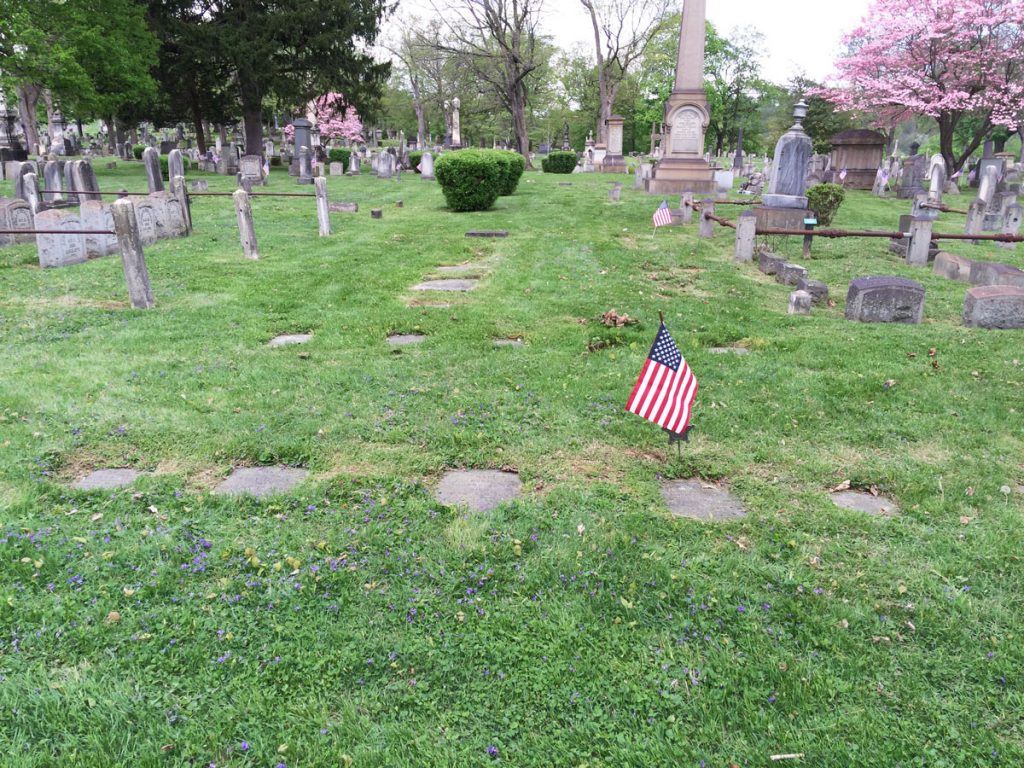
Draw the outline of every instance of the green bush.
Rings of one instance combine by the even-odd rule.
[[[419,166],[423,153],[423,151],[413,151],[408,153],[408,161],[411,168],[415,173],[420,173]]]
[[[549,154],[542,160],[542,170],[546,173],[567,174],[571,174],[575,168],[577,163],[577,158],[575,152],[561,151],[557,151]]]
[[[494,151],[482,150],[461,150],[446,153],[440,157],[435,165],[435,173],[449,208],[455,211],[477,211],[490,209],[498,198],[502,183],[502,168]]]
[[[270,163],[271,167],[277,167],[281,166],[282,162],[282,158],[279,156],[272,156],[270,159]]]
[[[147,145],[137,144],[139,145],[133,145],[132,150],[133,155],[136,160],[141,160],[144,151]]]
[[[160,155],[159,159],[160,163],[161,172],[164,178],[168,178],[169,173],[168,166],[168,155]],[[190,159],[183,154],[182,157],[183,168],[186,173],[190,170]]]
[[[525,159],[518,152],[503,150],[492,150],[502,169],[502,177],[499,190],[499,196],[506,196],[514,194],[526,166]]]
[[[843,187],[836,184],[827,183],[812,186],[807,190],[808,208],[814,212],[819,225],[827,227],[831,224],[845,198],[845,191]]]
[[[328,162],[340,162],[347,169],[348,164],[351,154],[351,148],[333,148],[328,151]]]

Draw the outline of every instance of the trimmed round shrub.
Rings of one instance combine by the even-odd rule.
[[[813,185],[807,190],[808,208],[814,212],[820,226],[830,226],[834,218],[845,198],[845,191],[842,186],[830,183]]]
[[[571,174],[575,168],[577,163],[577,158],[575,152],[563,151],[557,151],[549,154],[542,160],[542,170],[546,173],[567,174]]]
[[[423,151],[413,151],[408,153],[408,161],[411,168],[415,173],[421,173],[418,167],[422,158]]]
[[[167,179],[169,172],[168,164],[169,162],[167,155],[160,155],[159,160],[162,174]],[[186,173],[190,170],[191,160],[183,154],[182,157],[183,168]]]
[[[525,158],[517,152],[505,150],[492,150],[502,168],[502,177],[498,196],[508,196],[514,194],[526,166]]]
[[[455,211],[478,211],[490,209],[498,198],[502,180],[502,168],[493,151],[477,150],[462,150],[443,154],[435,163],[435,173],[449,208]]]
[[[132,150],[133,155],[136,160],[141,160],[144,151],[147,145],[139,144],[137,145],[133,145]]]
[[[338,162],[343,164],[347,168],[348,163],[351,155],[351,148],[333,148],[328,151],[328,162]]]

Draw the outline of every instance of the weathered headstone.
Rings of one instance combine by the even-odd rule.
[[[933,272],[948,279],[961,282],[970,282],[970,277],[972,261],[964,258],[941,250],[936,256],[933,268]]]
[[[923,182],[927,169],[928,158],[923,155],[917,154],[920,145],[916,143],[910,144],[911,154],[903,161],[899,187],[897,193],[898,199],[913,199],[915,195],[923,190]]]
[[[69,266],[87,261],[84,235],[73,233],[82,229],[80,217],[69,212],[58,210],[48,210],[35,215],[35,229],[40,230],[66,230],[70,234],[36,234],[36,242],[40,266],[45,268]]]
[[[344,175],[345,168],[343,163],[339,162],[331,162],[329,165],[329,176],[340,176]]]
[[[420,173],[422,179],[431,180],[435,180],[434,169],[434,159],[432,154],[428,150],[422,154],[419,165]]]
[[[698,213],[699,219],[698,237],[708,239],[713,238],[715,230],[716,224],[713,220],[707,217],[715,215],[714,201],[710,198],[706,198],[701,201],[701,206]]]
[[[79,212],[83,229],[92,230],[103,230],[114,231],[114,220],[109,206],[101,202],[93,200],[82,201]],[[85,241],[87,256],[92,257],[100,257],[118,253],[118,242],[116,234],[106,235],[86,234]]]
[[[358,154],[354,151],[349,155],[348,174],[353,175],[358,175],[360,172],[360,159]]]
[[[812,298],[810,293],[802,290],[796,290],[789,295],[788,314],[799,314],[803,315],[810,314],[812,305]]]
[[[896,515],[899,511],[896,503],[886,497],[858,491],[844,491],[831,494],[831,499],[835,505],[847,510],[861,512],[877,516],[888,517]]]
[[[1014,202],[1005,208],[1002,233],[1015,236],[1019,234],[1022,222],[1024,218],[1024,210],[1021,205]],[[1016,242],[998,242],[998,246],[1009,249],[1016,249]]]
[[[248,194],[243,190],[236,190],[233,195],[236,211],[236,215],[243,252],[245,257],[254,260],[259,258],[258,246],[255,233],[251,205]]]
[[[416,345],[424,342],[427,336],[420,334],[393,334],[387,337],[387,341],[390,346],[398,347],[403,346]]]
[[[184,164],[181,151],[180,149],[174,148],[168,154],[168,178],[172,179],[178,176],[185,176]]]
[[[942,203],[942,198],[946,183],[947,173],[945,161],[941,154],[936,154],[931,157],[929,170],[927,176],[929,183],[929,190],[927,194],[927,199],[929,203],[938,205]]]
[[[128,468],[117,468],[96,470],[76,480],[72,485],[72,489],[85,491],[96,490],[112,490],[130,485],[144,473]]]
[[[796,286],[800,280],[805,279],[808,273],[807,269],[801,265],[785,262],[775,272],[776,281],[784,285]]]
[[[913,217],[910,226],[910,243],[907,249],[906,261],[908,265],[919,266],[927,266],[930,252],[933,221],[929,218],[921,217]]]
[[[43,201],[46,203],[59,203],[63,202],[62,186],[62,176],[59,161],[48,161],[44,167],[44,184]]]
[[[144,256],[141,238],[133,202],[127,198],[116,200],[110,207],[110,212],[113,219],[119,248],[122,258],[122,264],[131,303],[134,309],[148,309],[156,305]]]
[[[141,243],[145,246],[150,246],[157,242],[159,235],[157,220],[157,205],[151,197],[136,198],[134,202],[134,210]]]
[[[161,171],[160,158],[157,150],[152,147],[147,147],[143,152],[142,158],[145,168],[148,186],[149,193],[164,191],[164,185]]]
[[[243,155],[239,161],[239,172],[243,181],[247,182],[251,185],[257,185],[261,186],[265,184],[262,159],[259,155]]]
[[[977,286],[989,286],[996,285],[1024,287],[1024,272],[1013,266],[996,262],[975,261],[971,263],[969,277],[970,283]]]
[[[736,235],[734,251],[734,260],[738,262],[748,262],[752,261],[756,236],[756,215],[751,211],[744,211],[737,217]]]
[[[0,246],[21,243],[30,243],[35,241],[35,236],[27,233],[35,228],[33,214],[28,203],[19,198],[8,198],[0,197],[0,230],[27,230],[26,234],[0,234]]]
[[[28,173],[21,176],[22,188],[22,193],[23,197],[28,204],[33,213],[38,213],[42,208],[37,178],[36,174],[32,173]]]
[[[319,228],[319,233],[321,237],[330,236],[332,232],[329,213],[329,204],[327,194],[327,180],[322,177],[317,177],[314,181],[316,200],[316,204]]]
[[[966,292],[963,314],[963,322],[965,326],[998,329],[1024,329],[1024,287],[1001,285],[973,287]]]
[[[811,297],[812,303],[816,305],[828,302],[829,293],[828,286],[824,282],[805,278],[801,278],[796,285],[798,290],[807,292]]]
[[[74,163],[72,176],[78,190],[84,194],[79,194],[79,201],[90,200],[98,201],[102,199],[100,193],[99,183],[91,163],[87,158]]]
[[[773,170],[768,192],[763,198],[764,207],[773,208],[784,208],[807,209],[806,189],[806,168],[812,153],[812,141],[802,126],[802,118],[798,115],[795,123],[777,142],[774,155]]]
[[[918,324],[923,319],[925,288],[918,282],[904,278],[892,276],[872,276],[853,279],[850,284],[847,299],[845,314],[847,319],[867,323],[899,323]]]
[[[758,268],[763,274],[770,275],[776,275],[781,267],[786,263],[784,258],[773,253],[767,250],[761,250],[758,255]]]
[[[358,203],[352,202],[332,202],[328,204],[330,212],[353,213],[357,213],[359,208]]]
[[[194,180],[189,183],[191,191],[195,192],[200,191],[208,191],[209,187],[209,184],[207,180]]]
[[[313,180],[311,160],[311,150],[307,147],[301,147],[299,150],[299,172],[297,184],[304,185],[309,185],[313,184]]]
[[[304,344],[312,339],[312,334],[284,334],[275,337],[270,340],[267,345],[273,348],[294,345]]]

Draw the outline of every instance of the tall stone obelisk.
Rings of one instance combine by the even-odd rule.
[[[710,118],[704,86],[704,65],[706,0],[684,0],[674,88],[665,105],[666,136],[663,140],[663,157],[654,168],[652,176],[647,182],[647,191],[653,194],[680,194],[686,192],[698,194],[714,194],[716,190],[713,170],[704,159],[704,137]]]

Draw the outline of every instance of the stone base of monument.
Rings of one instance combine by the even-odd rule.
[[[599,171],[605,173],[624,173],[628,172],[627,164],[623,155],[605,155],[598,166]]]
[[[816,214],[805,208],[781,208],[760,206],[753,209],[756,219],[758,229],[804,229],[804,218],[814,218]]]
[[[808,204],[808,200],[806,196],[775,194],[768,193],[762,195],[762,202],[764,207],[769,208],[800,209],[807,209]]]
[[[702,159],[687,160],[670,158],[662,158],[653,169],[651,178],[646,180],[646,190],[649,194],[660,195],[679,195],[689,192],[695,195],[715,196],[717,192],[717,183],[715,177],[715,170]]]

